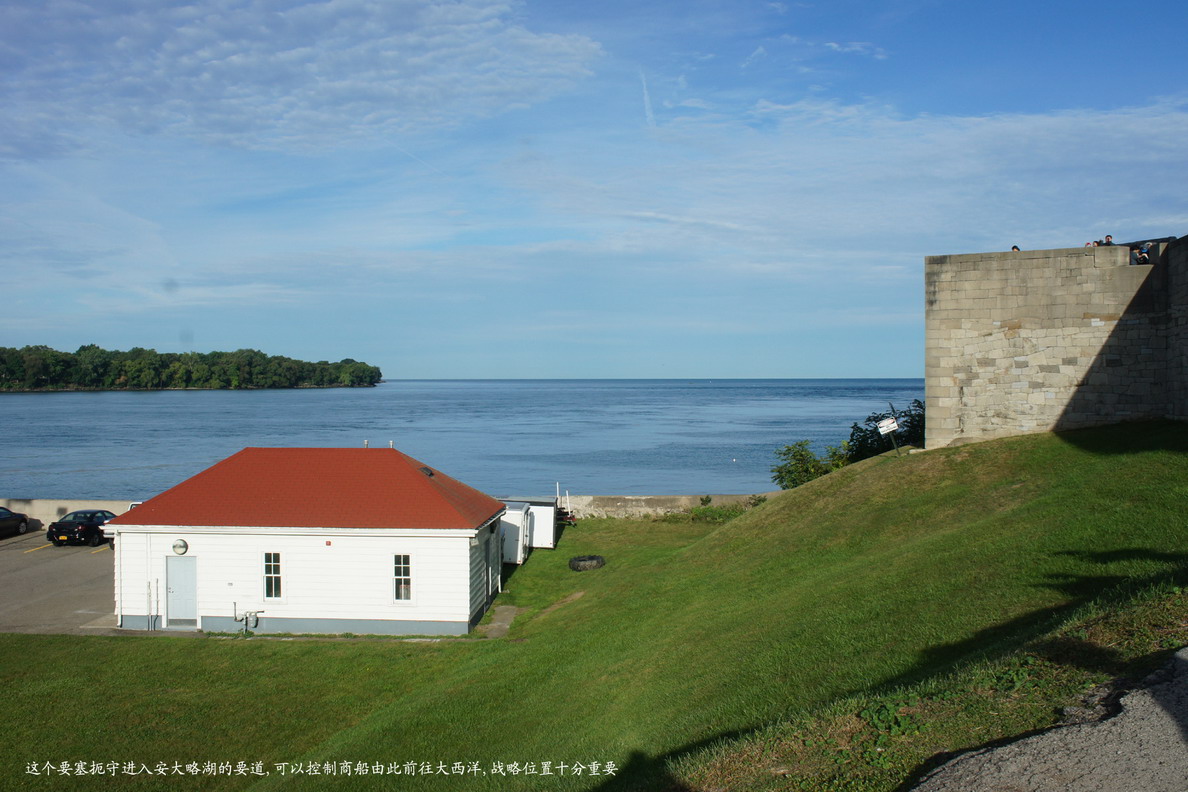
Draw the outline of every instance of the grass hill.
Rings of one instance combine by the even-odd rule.
[[[7,733],[38,736],[11,743],[0,769],[0,788],[47,789],[54,780],[25,773],[30,763],[70,761],[181,765],[181,777],[72,777],[71,789],[207,789],[681,789],[844,784],[848,762],[867,789],[890,788],[933,750],[927,742],[897,753],[897,740],[920,729],[926,703],[993,686],[984,679],[1030,680],[1025,650],[1069,622],[1154,602],[1171,630],[1151,638],[1157,645],[1188,636],[1174,614],[1188,559],[1188,534],[1180,517],[1188,486],[1188,425],[1155,422],[1060,435],[1036,435],[907,456],[873,458],[787,492],[724,524],[685,519],[584,521],[563,535],[559,551],[539,551],[512,577],[500,603],[522,608],[507,639],[414,643],[385,640],[236,640],[2,635],[0,649],[8,679],[0,723]],[[1003,736],[972,722],[967,730],[943,731],[946,749]],[[279,763],[335,763],[335,775],[281,777],[274,766]],[[1042,703],[999,728],[1033,728],[1051,721],[1051,703]],[[1086,674],[1061,680],[1060,696],[1069,696],[1107,671],[1082,663]],[[579,574],[565,568],[568,556],[604,554],[607,567]],[[832,762],[815,782],[771,761]],[[269,770],[267,777],[218,773],[220,762]],[[819,739],[830,748],[806,757],[803,748]],[[869,743],[855,736],[864,723],[878,733]],[[214,774],[185,775],[190,762]],[[1152,658],[1136,641],[1128,651]]]

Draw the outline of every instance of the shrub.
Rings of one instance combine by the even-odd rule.
[[[776,456],[783,461],[772,468],[772,481],[783,489],[791,489],[844,466],[882,453],[891,447],[891,441],[878,431],[878,422],[893,416],[890,412],[869,414],[863,425],[852,424],[850,438],[837,446],[827,446],[824,457],[819,457],[809,448],[810,440],[803,440],[776,450]],[[925,422],[925,405],[918,399],[913,401],[908,409],[897,413],[900,428],[897,437],[901,445],[923,446]]]
[[[725,523],[744,513],[747,508],[744,504],[728,504],[720,506],[703,506],[695,507],[690,510],[693,522]]]
[[[848,445],[848,462],[856,462],[883,453],[892,447],[891,440],[879,433],[878,422],[893,416],[889,411],[870,414],[861,426],[857,423],[852,424],[850,437],[845,445]],[[925,427],[925,405],[916,398],[906,410],[899,411],[897,416],[900,428],[897,434],[897,442],[901,445],[923,446]]]
[[[809,447],[810,440],[803,440],[776,450],[775,455],[784,462],[772,468],[772,481],[782,489],[791,489],[828,473],[831,468],[816,456]]]

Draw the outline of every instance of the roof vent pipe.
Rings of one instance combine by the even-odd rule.
[[[389,447],[390,449],[394,449],[394,442],[395,441],[391,440],[389,442]]]
[[[364,440],[363,442],[363,446],[364,448],[368,448],[369,446],[369,442],[368,440]]]

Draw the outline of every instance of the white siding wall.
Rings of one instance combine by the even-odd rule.
[[[144,549],[147,539],[140,535],[131,535],[125,534],[113,549],[115,554],[114,576],[115,611],[117,615],[134,613],[144,615],[151,612],[151,590],[146,592],[146,588],[151,584],[144,573],[144,564],[137,561],[144,557]]]
[[[520,503],[509,503],[507,509],[500,519],[500,531],[503,537],[503,563],[523,564],[526,560],[527,552],[530,547],[529,538],[531,519],[531,513],[528,505]]]
[[[494,533],[487,529],[483,529],[478,533],[476,546],[470,548],[470,615],[474,616],[483,610],[491,597],[498,589],[499,575],[501,571],[501,551],[498,530]]]
[[[532,527],[530,539],[530,546],[536,548],[554,548],[556,543],[555,534],[555,524],[556,516],[554,507],[532,504],[530,508],[532,516]]]
[[[116,547],[118,573],[116,583],[117,613],[145,614],[147,582],[154,590],[154,613],[162,613],[166,604],[165,560],[177,538],[184,538],[190,546],[186,555],[197,559],[198,613],[202,616],[232,616],[233,602],[238,610],[263,610],[269,618],[357,619],[396,619],[465,622],[471,616],[469,536],[429,537],[254,534],[191,533],[182,530],[166,533],[121,533]],[[411,556],[412,600],[394,600],[393,563],[395,554]],[[281,553],[282,598],[264,599],[264,552]]]

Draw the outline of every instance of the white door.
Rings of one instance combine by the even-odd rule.
[[[167,624],[172,627],[197,627],[197,599],[196,556],[166,556]]]

